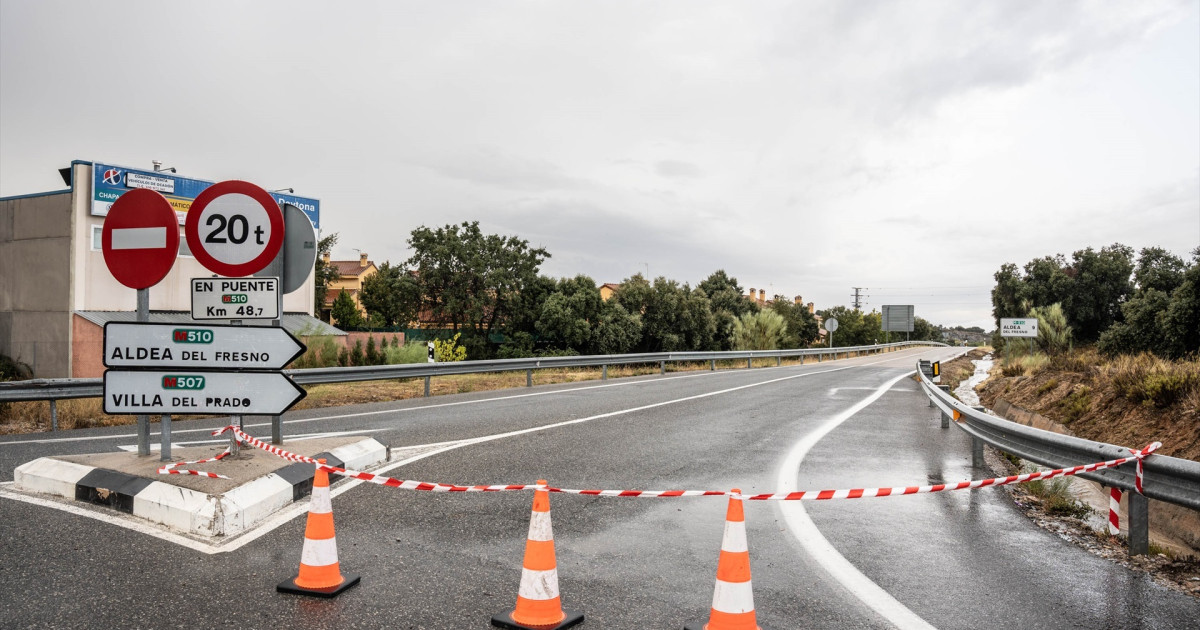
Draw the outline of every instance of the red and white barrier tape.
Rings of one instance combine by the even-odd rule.
[[[533,484],[486,485],[465,486],[398,479],[321,464],[313,458],[295,454],[268,444],[246,434],[232,425],[212,433],[216,436],[232,430],[239,440],[288,460],[313,463],[326,472],[390,487],[436,492],[491,492],[542,489],[556,493],[598,496],[655,498],[708,496],[735,496],[731,491],[674,490],[656,491],[632,490],[587,490],[558,488]],[[1130,448],[1131,456],[1107,461],[1067,468],[997,478],[922,486],[828,490],[754,495],[736,494],[746,500],[816,500],[849,499],[906,495],[1007,485],[1101,470],[1118,466],[1134,461],[1138,463],[1138,476],[1137,489],[1141,492],[1141,461],[1162,446],[1160,442],[1155,442],[1138,451]]]
[[[178,467],[189,465],[200,464],[220,460],[227,456],[232,452],[227,447],[225,451],[214,457],[199,460],[180,462],[164,465],[157,470],[158,474],[171,474],[201,476],[210,478],[229,479],[229,477],[219,474],[201,471],[189,470],[179,470]]]

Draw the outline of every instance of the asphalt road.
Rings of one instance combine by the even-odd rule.
[[[944,429],[914,381],[903,377],[920,358],[948,358],[952,349],[930,349],[793,367],[691,373],[452,396],[291,414],[284,433],[360,430],[395,448],[516,433],[444,450],[386,473],[399,478],[462,484],[531,483],[540,478],[563,488],[728,490],[767,494],[787,484],[799,489],[916,485],[981,477],[970,465],[969,440],[956,428]],[[434,494],[361,484],[338,495],[333,501],[342,571],[362,575],[362,584],[330,601],[277,594],[274,587],[297,570],[305,522],[302,514],[228,553],[210,554],[84,516],[0,497],[1,627],[487,628],[490,617],[514,605],[532,493]],[[1200,601],[1163,588],[1035,527],[1011,505],[1001,489],[846,501],[746,503],[746,515],[758,622],[763,628],[1190,628],[1200,619]],[[583,628],[675,628],[708,618],[727,500],[720,498],[633,499],[554,494],[551,499],[563,607],[587,614]],[[68,442],[42,435],[0,440],[0,481],[10,481],[16,465],[47,454],[100,452],[135,443],[128,426],[67,433]],[[177,440],[202,439],[215,420],[175,424]],[[250,433],[270,435],[265,425]]]

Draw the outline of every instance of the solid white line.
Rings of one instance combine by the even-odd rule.
[[[235,551],[265,535],[291,520],[307,512],[309,502],[297,502],[277,512],[263,521],[252,530],[216,545],[158,529],[142,523],[133,517],[120,517],[75,506],[5,491],[2,487],[11,486],[13,482],[0,483],[0,497],[12,499],[67,512],[123,527],[210,555]],[[822,374],[882,363],[896,359],[890,359],[823,370],[807,372],[688,397],[515,431],[449,442],[442,442],[426,445],[410,445],[398,448],[409,449],[430,446],[445,445],[440,448],[375,469],[373,473],[381,475],[408,464],[466,446],[645,410],[672,404],[694,400],[813,375]],[[331,489],[331,497],[336,497],[366,482],[354,478],[346,483],[340,483]],[[612,386],[600,385],[570,390],[518,395],[504,398],[516,398]],[[461,403],[447,403],[425,407],[447,406]],[[636,383],[660,382],[665,379],[655,379]],[[686,375],[672,378],[688,378],[700,375]],[[471,402],[485,402],[497,399],[485,399]]]
[[[809,554],[835,579],[862,602],[897,627],[906,630],[912,629],[933,630],[933,626],[906,607],[863,574],[833,547],[808,516],[801,501],[781,501],[776,503],[792,533]],[[845,421],[875,401],[898,382],[911,376],[914,372],[907,372],[880,386],[869,396],[832,418],[795,444],[780,467],[776,485],[778,493],[798,491],[799,468],[808,451],[826,435]]]
[[[660,383],[666,381],[720,375],[738,374],[738,370],[726,370],[714,372],[710,371],[633,381],[592,385],[541,392],[535,392],[470,400],[429,404],[411,407],[291,419],[283,421],[284,425],[298,424],[326,420],[351,418],[394,413],[404,413],[439,408],[478,404],[585,391],[598,389]],[[0,441],[0,446],[80,441],[92,441],[137,438],[136,432],[101,436],[58,437],[29,440],[18,440]],[[196,429],[172,429],[172,435],[203,432],[208,434],[219,427]],[[855,367],[874,365],[908,358],[904,356],[850,366]],[[270,426],[270,422],[244,424],[245,429]],[[794,365],[781,368],[758,368],[761,369],[786,369],[800,367],[809,367],[815,364],[810,364],[804,366]],[[151,432],[151,437],[160,435],[160,432]]]
[[[316,433],[293,435],[286,436],[289,441],[303,441],[308,440],[384,431],[383,428],[339,431],[324,433]],[[179,442],[173,442],[173,447],[183,447],[212,444],[220,444],[229,443],[229,438],[220,439]],[[137,445],[118,445],[116,448],[129,452],[137,451]],[[161,450],[161,443],[151,443],[150,448],[152,452]]]

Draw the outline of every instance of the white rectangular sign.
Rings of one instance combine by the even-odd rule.
[[[1001,318],[1000,332],[1002,337],[1023,337],[1036,338],[1038,335],[1038,320],[1035,318]]]
[[[236,319],[279,319],[280,281],[278,277],[261,277],[229,278],[192,278],[192,318],[197,320]]]
[[[282,373],[270,372],[125,371],[109,369],[104,375],[104,412],[110,414],[229,414],[274,415],[281,414],[305,396],[306,392]]]
[[[237,370],[254,369],[281,369],[304,352],[306,347],[283,328],[266,327],[110,322],[104,326],[104,366],[111,368],[172,368]]]

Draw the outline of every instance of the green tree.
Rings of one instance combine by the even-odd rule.
[[[735,322],[738,318],[747,313],[757,312],[759,308],[756,303],[746,299],[744,290],[738,283],[737,279],[729,276],[723,269],[714,272],[707,278],[698,284],[696,288],[704,291],[709,300],[714,322],[714,339],[718,350],[733,350],[733,330]]]
[[[487,344],[486,339],[493,329],[499,329],[523,302],[520,297],[526,288],[537,283],[540,264],[550,256],[544,248],[530,248],[528,242],[516,237],[481,233],[477,221],[432,229],[422,226],[413,230],[407,243],[414,252],[405,265],[415,271],[423,302],[435,320],[458,331],[464,328],[472,332],[472,338],[463,342]]]
[[[621,288],[614,295],[614,299],[629,313],[641,317],[641,339],[636,349],[645,352],[701,350],[712,348],[715,342],[716,325],[707,295],[701,289],[693,290],[672,280],[659,276],[652,285],[639,273],[623,281]]]
[[[996,284],[991,293],[993,307],[992,311],[996,326],[998,329],[1002,318],[1022,317],[1027,309],[1022,307],[1023,291],[1022,279],[1015,264],[1005,263],[994,275]]]
[[[1053,256],[1045,256],[1028,262],[1024,267],[1023,285],[1020,296],[1034,306],[1039,307],[1062,302],[1070,291],[1072,280],[1066,273],[1066,263],[1062,254]]]
[[[601,295],[593,280],[582,274],[572,278],[560,280],[555,291],[548,296],[542,305],[541,314],[535,325],[537,331],[546,338],[558,342],[562,347],[584,352],[590,349],[593,334],[592,323],[598,321],[603,302]]]
[[[1131,278],[1134,266],[1132,249],[1118,243],[1103,248],[1098,252],[1088,248],[1074,252],[1071,270],[1074,277],[1070,291],[1063,301],[1063,310],[1078,339],[1083,342],[1097,341],[1101,334],[1121,317],[1120,305],[1134,293]]]
[[[787,349],[803,348],[807,347],[818,338],[819,332],[818,326],[815,316],[802,304],[797,304],[781,295],[776,295],[769,308],[783,318],[785,325],[785,330],[780,340],[780,347]]]
[[[339,278],[338,270],[334,266],[325,263],[324,258],[330,254],[333,246],[337,243],[338,233],[333,233],[321,239],[318,243],[316,260],[314,264],[314,274],[315,290],[314,294],[315,304],[315,312],[322,317],[329,284]]]
[[[1159,247],[1146,247],[1141,250],[1134,273],[1134,282],[1139,290],[1155,289],[1169,295],[1183,283],[1188,267],[1184,260]]]
[[[1200,355],[1200,246],[1193,251],[1193,263],[1185,273],[1179,286],[1172,291],[1169,305],[1161,321],[1161,329],[1163,337],[1162,355],[1174,358],[1181,358]]]
[[[379,317],[385,327],[402,326],[407,325],[417,319],[421,302],[420,287],[415,277],[398,265],[393,266],[390,262],[384,262],[376,272],[363,281],[359,297],[368,314]]]
[[[353,328],[361,326],[362,322],[362,317],[357,305],[349,293],[342,289],[337,297],[334,301],[331,308],[331,318],[339,327],[346,328]]]
[[[626,353],[633,349],[641,339],[642,329],[640,317],[630,313],[619,303],[611,299],[603,304],[597,322],[593,325],[591,343],[591,354],[621,354]]]
[[[753,313],[747,313],[743,315],[736,321],[733,333],[735,348],[739,350],[774,350],[779,348],[779,343],[786,331],[786,324],[782,315],[773,310],[768,309]]]
[[[1097,344],[1099,349],[1107,355],[1134,354],[1142,352],[1152,352],[1162,355],[1170,355],[1163,348],[1165,337],[1163,333],[1165,316],[1169,313],[1171,298],[1165,292],[1151,288],[1139,292],[1121,306],[1123,321],[1115,323],[1102,333]]]
[[[914,318],[914,330],[907,336],[908,340],[915,341],[927,340],[930,341],[942,341],[942,332],[938,327],[918,316]]]

